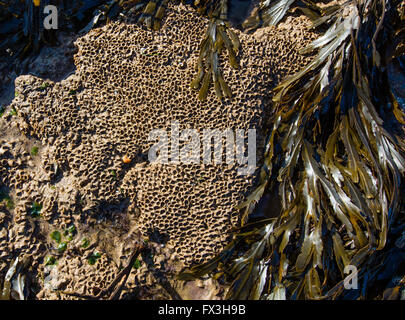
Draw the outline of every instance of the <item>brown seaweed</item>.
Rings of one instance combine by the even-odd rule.
[[[197,66],[197,76],[191,84],[191,88],[199,90],[198,98],[202,101],[206,99],[211,83],[213,83],[216,94],[219,99],[224,97],[231,98],[232,94],[222,75],[219,64],[221,53],[226,49],[229,62],[232,68],[238,69],[239,65],[237,60],[237,56],[240,45],[239,39],[235,32],[230,29],[229,24],[226,20],[227,14],[227,0],[221,0],[208,14],[210,18],[206,34],[200,45],[200,51]]]

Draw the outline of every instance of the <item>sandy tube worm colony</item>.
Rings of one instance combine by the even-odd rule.
[[[150,238],[157,234],[164,240],[166,251],[153,259],[162,262],[163,257],[175,258],[184,266],[203,262],[213,257],[226,246],[239,219],[238,205],[244,202],[258,178],[266,136],[265,123],[272,110],[269,106],[269,92],[283,77],[294,74],[310,60],[297,52],[316,37],[305,28],[310,24],[302,17],[277,29],[272,27],[248,35],[234,29],[241,41],[238,71],[225,62],[221,71],[224,79],[233,92],[232,99],[218,99],[214,90],[208,92],[205,101],[199,101],[190,85],[195,77],[199,56],[199,46],[209,22],[187,6],[168,4],[164,23],[159,31],[148,30],[134,23],[136,15],[128,14],[128,21],[114,21],[77,39],[76,73],[58,83],[27,75],[18,77],[16,81],[16,96],[10,107],[17,112],[11,119],[18,130],[41,146],[32,170],[15,165],[20,156],[16,150],[2,155],[6,164],[1,170],[2,180],[14,193],[15,209],[8,223],[13,231],[1,242],[2,270],[6,271],[14,259],[13,254],[18,247],[20,254],[33,254],[32,275],[44,273],[45,283],[38,282],[39,298],[56,297],[56,290],[75,291],[93,295],[102,284],[108,283],[128,255],[126,246],[133,240],[125,238],[132,230],[139,230],[142,238]],[[257,155],[253,174],[241,175],[237,172],[241,167],[236,161],[232,164],[224,163],[163,165],[150,163],[146,155],[156,141],[148,141],[149,132],[157,128],[169,128],[173,122],[179,122],[179,131],[193,127],[202,138],[204,130],[214,128],[222,132],[229,129],[245,133],[245,147],[248,141],[248,130],[255,130]],[[49,239],[54,227],[63,230],[73,224],[77,227],[78,233],[57,258],[57,264],[43,268],[48,256],[61,244]],[[127,284],[127,293],[141,284],[150,288],[153,277],[143,263],[140,274],[132,275]],[[98,230],[100,220],[111,224],[110,229],[124,230],[123,239]],[[91,265],[77,257],[73,259],[67,258],[76,249],[85,251],[84,258],[98,261]],[[42,238],[26,232],[18,233],[20,229],[39,230],[44,234]],[[91,249],[81,248],[83,238],[89,238]],[[86,229],[96,229],[94,239],[86,233]],[[15,179],[17,171],[25,177],[23,182]],[[94,258],[94,252],[102,252],[101,258]],[[108,244],[113,242],[118,244],[111,249]],[[179,151],[185,143],[180,142]]]

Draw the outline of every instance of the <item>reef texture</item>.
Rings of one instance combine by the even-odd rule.
[[[156,32],[144,29],[129,21],[117,21],[90,32],[76,41],[78,52],[75,57],[76,73],[57,83],[32,76],[19,76],[16,81],[16,97],[10,106],[18,114],[1,118],[0,180],[12,196],[16,208],[0,207],[0,273],[4,274],[15,256],[33,254],[32,273],[37,279],[36,290],[39,298],[56,298],[56,289],[93,295],[110,282],[125,262],[131,249],[132,238],[147,239],[155,254],[151,256],[152,270],[145,261],[130,277],[124,290],[147,298],[149,293],[141,288],[154,288],[159,275],[168,275],[178,270],[171,265],[188,265],[205,261],[220,251],[227,243],[232,228],[236,226],[239,218],[237,207],[253,188],[257,175],[243,176],[237,173],[238,165],[168,164],[150,164],[147,159],[148,149],[157,141],[147,141],[150,130],[162,128],[169,133],[172,122],[179,121],[180,129],[246,129],[257,129],[257,169],[260,165],[265,133],[262,129],[271,111],[269,92],[281,79],[296,72],[308,62],[308,58],[297,53],[316,36],[307,29],[309,22],[301,17],[291,17],[277,28],[265,28],[248,35],[235,30],[241,39],[240,70],[231,69],[222,56],[223,75],[233,93],[232,99],[218,100],[213,89],[205,101],[199,101],[189,84],[195,76],[200,42],[209,23],[187,7],[170,5],[162,29]],[[55,251],[55,242],[48,236],[54,229],[63,230],[75,224],[77,232],[54,266],[45,266],[45,257]],[[185,297],[202,298],[216,298],[198,291],[207,284],[202,283],[184,293]],[[86,259],[93,250],[103,253],[94,265],[89,265]],[[30,214],[33,203],[41,204],[40,217],[34,217]],[[83,237],[90,239],[91,250],[80,248]],[[39,146],[38,154],[30,155],[30,147]],[[222,290],[216,287],[214,296]],[[171,298],[163,293],[158,297]]]

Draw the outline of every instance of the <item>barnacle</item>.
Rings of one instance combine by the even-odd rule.
[[[237,231],[232,242],[216,259],[184,272],[180,277],[188,279],[201,276],[219,267],[232,283],[227,297],[240,299],[253,298],[309,298],[314,299],[336,297],[343,293],[344,267],[350,264],[359,268],[359,277],[366,279],[365,288],[378,278],[374,269],[362,267],[368,262],[378,259],[378,253],[385,249],[390,228],[396,221],[401,206],[400,184],[405,172],[404,119],[404,102],[384,71],[387,66],[403,62],[403,51],[399,50],[404,18],[397,13],[398,1],[390,4],[386,1],[366,0],[349,2],[314,21],[316,25],[329,23],[329,28],[323,36],[313,42],[306,51],[319,50],[318,54],[310,64],[297,74],[287,79],[273,90],[275,113],[268,140],[260,184],[244,204],[244,218],[254,212],[260,199],[267,193],[280,195],[281,208],[277,218],[247,224]],[[365,291],[356,292],[357,297],[365,298]],[[235,248],[244,253],[235,259]],[[385,258],[395,256],[392,252],[380,255]],[[405,72],[402,65],[400,73]]]

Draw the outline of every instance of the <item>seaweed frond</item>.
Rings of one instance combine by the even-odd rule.
[[[200,49],[199,58],[197,64],[197,75],[191,84],[191,88],[199,91],[198,96],[199,100],[205,100],[212,82],[217,96],[220,100],[224,97],[230,98],[232,94],[222,75],[219,65],[220,55],[225,48],[227,50],[229,62],[232,68],[238,69],[239,65],[237,59],[237,55],[240,47],[240,43],[237,34],[229,28],[228,22],[226,22],[227,14],[227,0],[221,0],[209,13],[210,20],[208,26],[205,36],[200,45]],[[200,5],[206,11],[207,7]]]
[[[255,10],[251,14],[242,25],[245,32],[252,32],[258,28],[261,27],[275,26],[282,21],[289,11],[293,11],[293,7],[300,9],[309,19],[316,23],[314,27],[318,24],[328,19],[334,12],[341,7],[338,5],[330,5],[326,7],[321,7],[316,4],[316,1],[308,0],[278,0],[274,1],[268,0],[262,0],[259,5],[259,7]]]
[[[136,8],[143,8],[142,13],[139,18],[138,22],[145,25],[147,27],[156,31],[161,28],[162,19],[164,18],[165,11],[167,7],[169,0],[151,0],[138,4]]]

